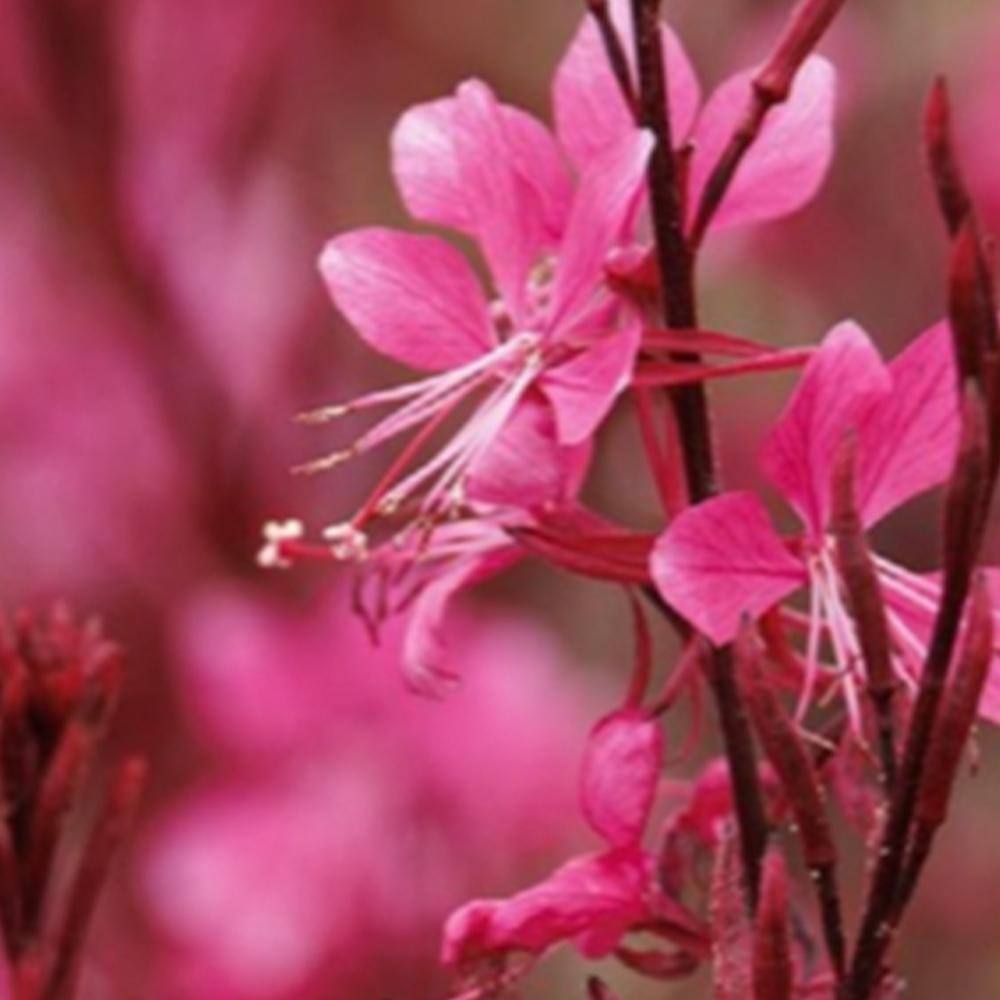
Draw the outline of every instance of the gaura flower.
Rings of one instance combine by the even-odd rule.
[[[334,301],[368,344],[390,357],[432,374],[424,379],[315,412],[317,421],[386,404],[396,408],[348,447],[310,465],[313,470],[330,467],[405,433],[414,434],[363,508],[348,522],[351,538],[375,515],[388,514],[412,500],[424,519],[438,520],[476,499],[475,479],[499,438],[529,397],[550,407],[558,444],[572,447],[588,439],[628,380],[640,333],[638,318],[624,309],[604,282],[604,259],[632,227],[652,138],[633,127],[582,171],[575,189],[556,142],[536,119],[497,100],[485,84],[469,80],[451,97],[413,108],[402,117],[393,136],[393,168],[405,202],[416,218],[456,228],[476,239],[491,270],[497,297],[490,302],[466,259],[442,238],[375,228],[357,230],[331,239],[322,254],[319,267]],[[417,454],[450,415],[463,404],[467,410],[459,428],[430,459],[416,465]],[[537,473],[526,460],[519,471],[530,479]]]
[[[861,732],[859,689],[864,687],[863,664],[856,625],[851,616],[831,534],[831,483],[835,453],[848,433],[856,434],[856,505],[865,530],[911,498],[943,482],[951,472],[959,434],[957,382],[948,327],[943,322],[924,333],[887,366],[863,330],[850,322],[834,327],[806,367],[795,392],[765,442],[760,457],[764,471],[791,504],[802,522],[803,534],[789,541],[777,534],[759,497],[749,492],[730,492],[683,511],[660,537],[651,555],[650,570],[661,596],[715,644],[732,642],[744,617],[756,619],[804,585],[809,587],[808,616],[783,607],[782,620],[805,630],[805,676],[799,715],[806,710],[820,672],[840,683],[855,732]],[[938,582],[875,554],[874,562],[885,606],[895,675],[911,691],[921,669],[940,590]],[[1000,719],[1000,688],[995,680],[981,707],[988,717]],[[824,639],[833,659],[832,674],[820,658]]]
[[[457,970],[464,998],[479,997],[525,973],[535,959],[559,943],[572,941],[584,956],[595,959],[619,950],[626,933],[644,930],[672,943],[677,951],[657,957],[661,977],[669,966],[677,976],[689,973],[708,949],[707,932],[699,918],[661,888],[654,854],[641,846],[661,773],[663,748],[660,723],[638,708],[623,708],[608,715],[593,728],[581,772],[581,807],[590,827],[606,842],[603,850],[573,858],[536,885],[509,898],[474,900],[450,915],[444,933],[442,960]]]

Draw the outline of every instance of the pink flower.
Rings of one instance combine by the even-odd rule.
[[[834,68],[822,57],[811,56],[798,74],[789,101],[775,109],[743,162],[710,227],[719,230],[780,218],[800,208],[816,194],[831,159],[835,80]],[[554,83],[555,116],[559,138],[576,166],[582,167],[601,154],[632,127],[632,117],[614,77],[596,25],[587,16],[559,66]],[[686,207],[691,218],[711,171],[748,106],[752,69],[726,79],[702,106],[698,80],[679,39],[668,26],[663,25],[663,47],[668,76],[671,125],[675,146],[688,149]],[[610,13],[631,60],[633,47],[629,0],[610,0]]]
[[[957,387],[949,331],[943,322],[924,333],[887,367],[865,333],[854,324],[844,323],[831,330],[804,371],[798,387],[766,441],[760,457],[765,472],[793,506],[803,523],[803,534],[790,543],[777,534],[761,501],[752,493],[730,492],[682,512],[661,536],[651,556],[651,572],[662,597],[714,642],[721,645],[734,639],[744,616],[756,618],[804,585],[810,587],[809,615],[805,618],[790,609],[782,611],[785,624],[805,629],[805,682],[800,710],[805,711],[819,670],[823,635],[833,656],[831,680],[840,682],[856,731],[860,732],[858,689],[863,687],[863,660],[830,535],[831,483],[834,455],[848,431],[857,438],[856,503],[864,528],[869,528],[911,498],[943,482],[951,472],[958,435]],[[876,554],[875,564],[887,611],[894,671],[911,690],[921,666],[939,591],[938,584]],[[1000,710],[1000,699],[988,696],[983,709],[994,717]]]
[[[643,848],[641,841],[652,809],[662,764],[661,724],[642,710],[627,708],[608,714],[592,731],[581,774],[581,802],[585,818],[606,844],[604,850],[571,859],[538,884],[509,898],[474,900],[453,913],[445,926],[442,958],[457,970],[465,990],[461,997],[486,995],[488,988],[525,972],[534,959],[561,942],[574,941],[581,954],[599,959],[617,949],[629,931],[647,931],[673,943],[685,958],[677,962],[678,971],[688,972],[708,943],[700,920],[659,886],[655,856]],[[521,964],[507,965],[512,958]]]
[[[467,260],[439,237],[374,228],[349,232],[328,242],[319,264],[331,296],[365,341],[385,355],[433,374],[418,381],[316,412],[317,421],[388,404],[396,408],[348,447],[310,465],[314,469],[330,467],[405,433],[416,433],[369,500],[341,532],[353,542],[340,550],[344,556],[361,554],[363,526],[375,515],[388,514],[405,504],[416,504],[424,520],[459,511],[481,496],[475,485],[501,436],[528,399],[550,407],[557,443],[570,448],[588,440],[628,380],[640,333],[638,318],[622,308],[603,280],[606,256],[631,231],[652,139],[633,127],[582,171],[575,191],[555,141],[533,117],[499,102],[485,84],[469,80],[451,97],[413,108],[402,117],[393,135],[393,167],[402,196],[414,217],[457,228],[476,238],[491,270],[498,298],[489,301]],[[434,456],[413,468],[416,454],[455,410],[475,398],[469,414]],[[509,493],[522,492],[517,505],[530,507],[539,470],[528,455],[522,455]],[[518,488],[527,473],[527,494]]]

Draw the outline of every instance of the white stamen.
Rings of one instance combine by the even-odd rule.
[[[339,561],[363,561],[368,555],[368,540],[366,534],[347,522],[325,527],[322,534],[328,544],[333,557]]]
[[[265,543],[259,550],[256,557],[257,564],[261,567],[269,569],[282,568],[288,568],[293,564],[281,553],[281,544],[286,541],[301,539],[304,534],[304,527],[301,521],[294,519],[289,519],[284,521],[270,521],[265,523],[262,529]]]

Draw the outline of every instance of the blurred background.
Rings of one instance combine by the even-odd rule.
[[[286,470],[330,448],[331,432],[294,425],[294,413],[397,377],[336,319],[315,272],[316,255],[328,235],[359,224],[407,225],[388,170],[387,137],[394,120],[410,104],[445,94],[471,74],[487,79],[503,98],[549,119],[549,80],[581,14],[574,0],[421,0],[0,0],[0,601],[7,609],[62,598],[101,616],[128,651],[128,680],[114,743],[149,756],[153,777],[135,838],[118,864],[98,917],[82,993],[85,1000],[439,1000],[448,988],[435,963],[440,925],[450,908],[472,896],[512,892],[589,839],[575,807],[576,762],[588,728],[620,691],[629,661],[628,607],[616,591],[527,564],[464,599],[452,637],[468,678],[453,701],[433,704],[407,693],[395,669],[396,635],[374,651],[349,611],[344,578],[326,567],[265,575],[253,563],[263,520],[296,515],[314,525],[342,519],[372,482],[375,464],[303,481]],[[707,324],[782,344],[814,340],[839,318],[855,317],[890,355],[943,313],[945,243],[925,178],[919,141],[921,103],[934,73],[950,75],[968,167],[991,229],[1000,226],[1000,15],[988,0],[850,4],[824,48],[841,69],[837,159],[819,199],[791,220],[712,247],[703,281]],[[984,732],[982,770],[962,791],[906,933],[912,998],[928,1000],[959,984],[966,1000],[1000,996],[1000,741]],[[707,87],[761,56],[789,5],[782,0],[673,0],[669,8]],[[659,505],[645,477],[629,413],[605,427],[586,497],[636,527],[656,528]],[[775,376],[716,390],[726,481],[756,486],[755,442],[784,399],[789,379]],[[934,498],[916,503],[879,529],[886,552],[919,569],[934,566]],[[559,955],[525,985],[526,998],[581,998],[583,977],[573,959]],[[705,977],[675,988],[608,971],[625,998],[706,996]]]

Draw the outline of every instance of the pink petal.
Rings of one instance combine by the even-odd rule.
[[[444,931],[442,961],[451,966],[462,965],[515,950],[538,955],[560,942],[586,935],[580,942],[587,957],[596,958],[611,951],[631,925],[650,915],[645,899],[651,874],[649,858],[640,851],[626,849],[576,857],[552,873],[546,880],[507,899],[473,900],[449,916]]]
[[[634,127],[634,120],[622,96],[620,88],[609,67],[607,55],[593,19],[588,14],[583,20],[570,46],[559,65],[553,83],[554,114],[559,138],[575,165],[581,168]],[[668,73],[670,110],[675,144],[680,145],[689,132],[700,98],[698,81],[680,41],[670,28],[663,25],[663,50]],[[611,14],[629,59],[630,65],[634,65],[632,34],[628,0],[611,0]]]
[[[925,649],[930,640],[941,592],[941,576],[937,573],[919,575],[918,580],[926,584],[926,589],[917,595],[912,587],[900,588],[893,585],[893,575],[883,573],[880,580],[888,609],[901,620],[905,626]],[[1000,726],[1000,637],[1000,568],[984,568],[994,607],[994,649],[993,662],[980,705],[980,715],[988,721]]]
[[[582,174],[560,250],[552,292],[552,311],[549,317],[549,331],[565,333],[591,310],[595,293],[603,285],[605,264],[611,249],[624,240],[635,216],[645,184],[645,168],[654,143],[649,132],[633,129],[591,162]]]
[[[833,65],[818,55],[808,58],[798,75],[788,102],[775,108],[768,117],[760,135],[741,164],[733,182],[713,220],[711,228],[721,229],[779,218],[799,209],[814,197],[828,169],[833,150],[832,128],[836,80]],[[688,204],[693,211],[718,158],[727,145],[733,131],[746,113],[754,71],[745,71],[727,80],[715,91],[703,109],[694,132],[695,153],[692,158]]]
[[[831,330],[805,368],[796,390],[765,442],[761,454],[761,463],[771,479],[785,494],[814,536],[822,535],[829,513],[829,499],[833,457],[847,430],[860,428],[875,405],[885,398],[891,388],[891,378],[877,351],[865,332],[854,323],[845,322]]]
[[[663,743],[660,723],[640,710],[626,709],[611,714],[600,721],[591,733],[584,758],[581,781],[581,798],[583,813],[593,829],[613,847],[623,847],[639,843],[649,817],[662,767]]]
[[[807,577],[802,563],[791,555],[773,528],[761,501],[752,493],[727,493],[685,510],[671,524],[654,546],[650,563],[653,580],[664,599],[717,645],[734,640],[744,616],[756,617],[802,585]]]
[[[452,563],[424,587],[413,601],[406,625],[401,656],[401,666],[404,679],[412,691],[430,697],[441,698],[453,691],[461,679],[460,672],[449,656],[446,624],[451,602],[460,591],[486,579],[517,561],[521,554],[515,544],[504,545],[501,540],[497,547],[478,556],[462,558]]]
[[[393,173],[406,206],[416,219],[456,228],[477,237],[482,218],[483,193],[471,182],[479,168],[477,162],[467,162],[467,156],[476,156],[475,137],[459,138],[458,129],[469,126],[469,119],[460,113],[458,99],[449,97],[414,106],[400,117],[391,138]],[[532,202],[526,221],[537,226],[535,237],[539,245],[554,245],[562,233],[572,193],[570,177],[557,144],[545,127],[529,114],[511,106],[499,104],[504,136],[503,146],[507,172],[520,178],[526,184],[525,197]]]
[[[873,409],[862,425],[859,435],[858,486],[858,505],[866,524],[870,525],[912,497],[943,482],[951,474],[959,433],[959,403],[951,337],[947,323],[942,322],[927,331],[910,344],[889,366],[892,382],[892,392]]]
[[[559,504],[575,498],[590,459],[591,441],[582,441],[571,446],[560,444],[552,408],[540,393],[530,393],[522,399],[502,432],[485,453],[470,468],[467,483],[468,497],[474,501],[523,510],[548,504]]]
[[[379,227],[351,231],[329,241],[320,256],[320,271],[335,303],[367,343],[382,353],[422,370],[440,370],[469,363],[496,345],[486,301],[472,269],[459,252],[437,237],[411,235]]]
[[[576,355],[569,361],[547,370],[540,380],[540,386],[553,405],[559,440],[568,444],[585,441],[592,436],[608,414],[619,394],[630,382],[634,361],[641,337],[641,328],[635,323],[618,332],[596,341],[592,346]]]
[[[489,264],[496,284],[517,326],[525,317],[525,295],[529,273],[536,264],[544,244],[540,238],[539,207],[535,183],[520,173],[507,128],[508,116],[488,86],[477,80],[469,80],[458,88],[455,107],[453,140],[456,160],[461,166],[462,192],[469,206],[469,231],[475,235]]]

